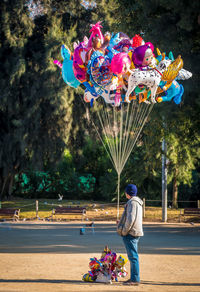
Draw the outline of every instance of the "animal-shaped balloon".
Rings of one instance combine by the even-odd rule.
[[[162,80],[159,86],[162,88],[166,96],[158,97],[157,101],[159,102],[164,101],[169,101],[173,99],[176,104],[178,104],[181,102],[183,93],[184,93],[184,89],[182,85],[180,84],[175,80],[183,66],[183,61],[180,55],[179,55],[177,59],[172,62],[168,67],[163,74],[162,79]]]
[[[191,77],[192,73],[182,68],[183,66],[183,61],[180,55],[179,55],[177,59],[175,60],[172,52],[170,52],[169,55],[168,59],[170,59],[172,63],[168,66],[167,70],[163,73],[162,79],[159,85],[159,86],[163,91],[165,95],[156,97],[157,102],[169,101],[173,100],[176,104],[180,104],[184,92],[184,88],[183,85],[178,83],[177,81],[179,78],[182,79],[187,79]],[[158,48],[157,50],[158,56],[157,58],[159,59],[161,55],[161,54]],[[158,92],[156,93],[161,93],[162,91]]]
[[[176,80],[184,80],[188,79],[192,77],[192,73],[191,72],[184,69],[182,65],[184,65],[180,62],[179,61],[178,68],[178,73],[174,79],[176,78]],[[172,52],[170,50],[168,57],[172,62],[175,61],[174,57]],[[157,60],[160,61],[162,57],[160,50],[157,47],[157,51],[158,57],[157,55]],[[172,77],[171,80],[172,82]]]
[[[180,85],[175,79],[171,84],[169,88],[165,91],[164,90],[165,95],[163,96],[158,96],[160,97],[156,98],[157,102],[171,101],[173,98],[173,100],[176,104],[180,104],[181,100],[182,102],[182,98],[184,91],[184,89],[181,83]],[[166,82],[162,81],[161,82],[159,86],[163,89],[165,86]]]
[[[192,73],[190,71],[186,70],[183,68],[179,71],[179,72],[176,78],[178,80],[186,80],[192,77]]]
[[[161,80],[162,75],[163,73],[171,63],[171,61],[165,59],[165,54],[163,54],[163,57],[161,61],[155,69],[143,71],[137,69],[130,74],[128,81],[128,89],[126,93],[126,102],[130,102],[129,97],[132,92],[138,85],[143,84],[147,86],[147,87],[151,89],[151,99],[152,103],[156,103],[155,97],[157,89]]]
[[[58,60],[54,60],[54,63],[60,67],[62,71],[62,75],[63,79],[67,85],[72,86],[70,87],[77,88],[80,84],[80,83],[76,78],[73,70],[73,66],[72,55],[68,47],[65,47],[65,45],[62,45],[61,50],[61,55],[63,58],[63,63],[61,64]]]

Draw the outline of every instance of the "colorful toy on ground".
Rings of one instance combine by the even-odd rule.
[[[81,84],[85,89],[84,100],[93,104],[100,96],[103,97],[105,102],[115,106],[119,106],[124,102],[140,102],[153,103],[173,100],[177,105],[181,102],[184,91],[183,85],[179,84],[177,80],[185,80],[192,77],[192,73],[183,68],[183,61],[180,55],[175,60],[171,51],[168,58],[163,59],[159,50],[157,48],[157,58],[154,54],[154,45],[150,42],[145,42],[142,37],[137,34],[131,38],[122,32],[115,34],[106,32],[103,36],[101,22],[91,25],[89,40],[85,35],[83,42],[74,43],[74,51],[72,54],[69,49],[63,45],[61,48],[61,54],[64,60],[62,64],[57,60],[53,61],[62,71],[62,76],[67,85],[76,88]]]
[[[105,245],[104,252],[103,250],[100,260],[95,257],[90,259],[90,261],[89,265],[90,271],[83,276],[82,280],[88,282],[97,282],[108,283],[112,283],[113,280],[118,281],[119,276],[120,277],[126,277],[127,273],[125,267],[127,260],[124,256],[120,255],[117,258],[117,254],[110,249],[106,246]]]

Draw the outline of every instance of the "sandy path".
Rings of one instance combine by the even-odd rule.
[[[141,279],[143,283],[138,287],[127,287],[115,282],[111,285],[105,284],[86,283],[81,281],[82,275],[88,271],[89,258],[94,256],[99,257],[101,251],[105,244],[109,244],[117,254],[121,253],[125,255],[125,251],[120,237],[116,235],[114,224],[104,222],[104,223],[99,222],[95,228],[95,235],[88,231],[87,235],[80,236],[79,233],[80,224],[55,223],[43,224],[18,223],[8,224],[6,223],[0,224],[0,269],[1,273],[0,280],[0,291],[8,292],[19,291],[57,292],[62,291],[153,291],[179,291],[183,292],[188,291],[200,291],[200,225],[192,226],[188,224],[181,224],[177,225],[171,224],[144,224],[145,235],[140,244]],[[126,268],[129,270],[129,263]]]

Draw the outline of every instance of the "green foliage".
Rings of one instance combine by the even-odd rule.
[[[63,194],[65,199],[69,198],[72,196],[79,199],[84,198],[90,198],[91,194],[94,190],[96,179],[90,174],[85,173],[84,175],[80,175],[75,169],[73,162],[72,156],[68,149],[65,149],[63,158],[61,162],[57,165],[57,170],[50,169],[46,172],[40,171],[28,171],[19,175],[16,175],[14,185],[14,191],[17,196],[27,196],[30,198],[57,198],[58,193]]]
[[[13,176],[24,166],[26,154],[26,148],[27,144],[26,139],[28,134],[27,129],[28,120],[25,114],[27,107],[27,98],[25,101],[23,88],[24,84],[23,80],[27,67],[27,62],[24,48],[26,45],[33,32],[34,26],[27,14],[27,10],[23,7],[24,1],[1,1],[0,6],[0,40],[1,44],[0,49],[0,59],[1,63],[0,80],[1,93],[0,100],[0,172],[0,198],[5,192],[10,193],[12,188]]]
[[[97,9],[87,10],[81,6],[79,0],[69,1],[40,0],[41,5],[33,16],[28,9],[27,1],[23,0],[0,1],[0,59],[1,63],[0,82],[1,91],[0,98],[0,190],[1,196],[11,194],[14,177],[17,177],[15,193],[19,194],[25,186],[21,185],[24,174],[29,179],[27,192],[31,189],[30,196],[50,196],[55,197],[58,193],[62,193],[67,197],[111,200],[116,197],[117,176],[88,116],[88,109],[82,100],[83,90],[82,85],[76,90],[67,87],[61,76],[60,71],[53,63],[54,58],[61,61],[60,48],[64,42],[72,51],[74,41],[82,41],[85,34],[89,37],[90,24],[102,20],[103,32],[108,31],[114,32],[123,31],[131,37],[140,32],[146,41],[151,41],[154,45],[167,53],[172,50],[175,57],[180,53],[184,61],[184,68],[194,73],[192,79],[184,82],[185,91],[182,106],[176,106],[173,102],[155,105],[149,121],[146,125],[131,156],[126,165],[121,177],[121,197],[127,183],[136,183],[140,194],[148,198],[161,198],[161,143],[164,136],[168,147],[168,175],[169,191],[173,192],[172,185],[175,181],[182,191],[187,193],[185,198],[196,198],[199,173],[198,165],[199,149],[199,113],[200,109],[199,86],[199,32],[198,13],[200,5],[198,1],[176,1],[130,0],[109,0],[97,1]],[[163,116],[165,120],[165,128],[163,124]],[[101,127],[97,124],[99,132]]]
[[[168,142],[168,157],[170,162],[169,167],[170,172],[172,176],[169,176],[169,181],[173,179],[173,174],[176,168],[177,170],[176,174],[177,186],[181,183],[191,185],[192,181],[192,172],[196,167],[197,160],[199,156],[200,149],[199,147],[200,143],[200,138],[199,131],[194,128],[194,124],[192,121],[192,115],[189,115],[190,111],[190,107],[187,107],[188,111],[186,109],[179,111],[176,116],[176,120],[172,120],[169,123],[169,129],[166,138]]]
[[[154,107],[154,114],[151,115],[151,121],[144,130],[143,145],[142,147],[144,151],[143,172],[140,170],[140,166],[136,165],[140,174],[142,189],[145,191],[147,181],[150,181],[150,188],[147,193],[151,194],[157,177],[161,180],[160,166],[161,162],[161,142],[164,136],[167,141],[169,165],[168,168],[168,180],[169,184],[173,182],[176,187],[181,184],[191,185],[192,181],[192,172],[198,166],[199,148],[199,126],[198,126],[200,106],[199,89],[199,69],[197,65],[200,59],[199,50],[200,46],[199,39],[199,17],[198,13],[200,6],[199,1],[194,1],[190,3],[187,1],[167,1],[161,0],[157,1],[149,0],[140,1],[138,0],[130,1],[126,0],[118,2],[118,18],[121,23],[122,31],[126,31],[128,35],[132,36],[136,33],[140,33],[144,38],[145,41],[151,41],[155,46],[166,52],[172,51],[175,57],[180,53],[184,61],[184,68],[194,73],[192,79],[184,81],[184,86],[185,90],[183,100],[183,107],[170,103],[159,104]],[[166,128],[163,127],[162,117],[165,117]],[[159,185],[156,185],[156,193],[159,193]],[[137,176],[133,177],[137,182]]]
[[[96,181],[96,177],[95,179],[91,174],[87,174],[89,175],[79,177],[80,182],[79,183],[78,185],[80,190],[84,193],[92,193],[94,190],[94,186]]]
[[[74,97],[73,90],[69,90],[64,83],[57,69],[53,64],[53,59],[58,57],[60,47],[64,39],[69,43],[76,34],[75,30],[76,26],[70,25],[67,31],[63,29],[62,17],[48,12],[33,19],[30,18],[25,1],[13,1],[1,2],[1,31],[0,35],[1,39],[0,56],[2,67],[0,75],[1,94],[0,105],[0,122],[1,126],[0,133],[0,190],[1,196],[10,192],[14,175],[31,169],[42,170],[53,167],[59,160],[68,140],[72,121],[71,117],[72,113],[72,105]]]
[[[100,195],[100,199],[98,196],[97,199],[99,199],[111,202],[111,201],[115,201],[116,203],[117,195],[117,175],[116,171],[112,168],[109,168],[106,173],[102,174],[102,175],[99,179],[99,186],[98,191]]]

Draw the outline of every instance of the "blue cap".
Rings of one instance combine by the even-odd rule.
[[[127,187],[125,189],[125,193],[126,193],[130,196],[136,196],[137,194],[137,189],[136,185],[132,184],[131,184],[127,185]]]

